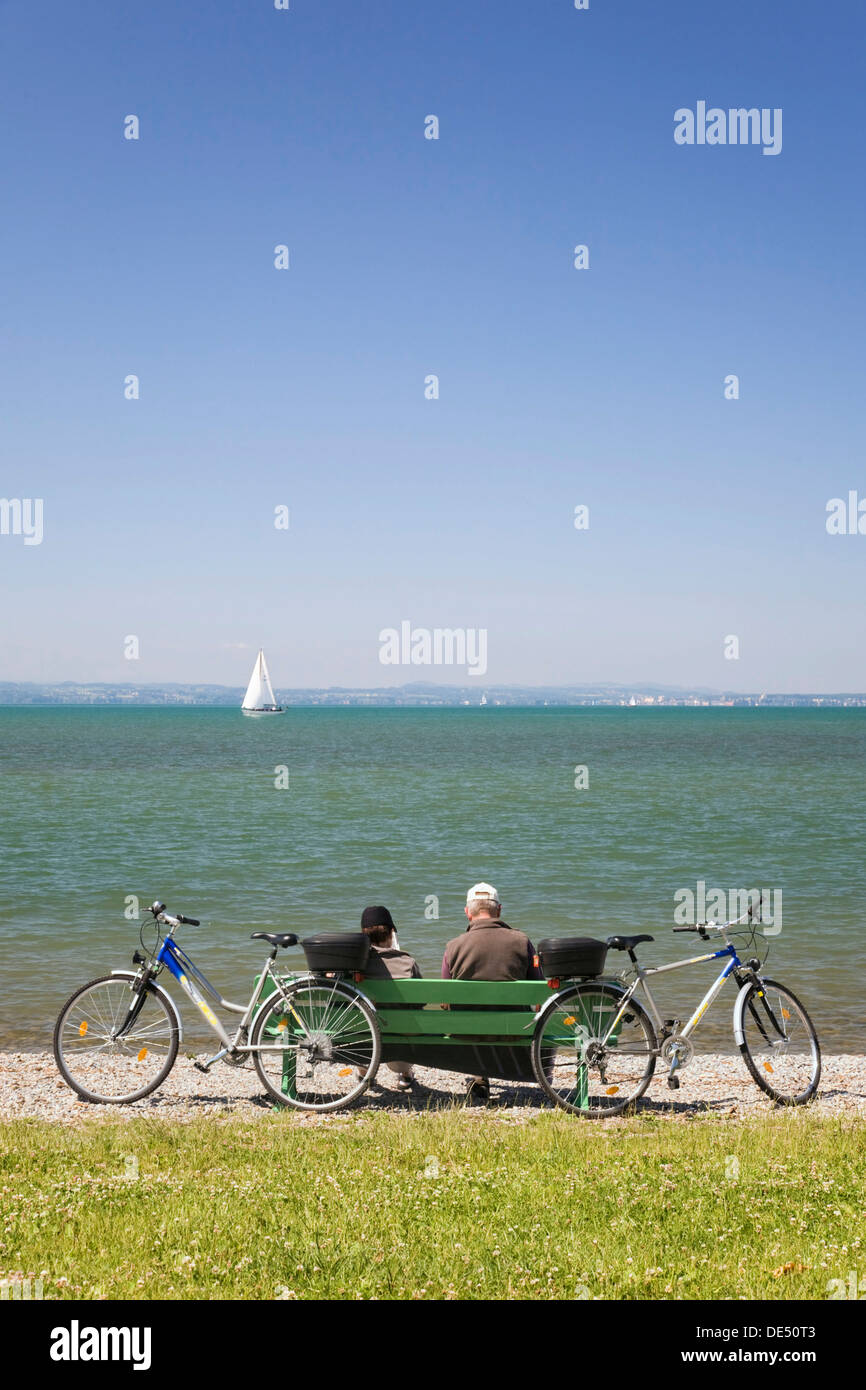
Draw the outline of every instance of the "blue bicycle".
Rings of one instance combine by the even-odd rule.
[[[166,913],[164,904],[156,901],[149,910],[158,928],[156,942],[146,947],[143,927],[140,936],[143,952],[134,952],[135,970],[115,970],[80,987],[63,1006],[54,1031],[54,1055],[61,1075],[80,1097],[90,1102],[120,1104],[138,1101],[157,1089],[173,1068],[182,1036],[182,1023],[176,1004],[157,977],[166,969],[198,1008],[220,1040],[220,1050],[196,1067],[206,1073],[216,1061],[241,1066],[251,1058],[266,1089],[274,1101],[304,1109],[327,1111],[341,1108],[361,1094],[375,1075],[382,1051],[373,1008],[357,991],[315,975],[286,976],[273,967],[279,950],[297,946],[298,936],[290,933],[253,932],[251,938],[265,941],[272,947],[246,1005],[224,999],[174,938],[180,925],[199,926],[197,919]],[[211,1005],[238,1016],[237,1028],[229,1035]],[[286,1065],[292,1065],[293,1085],[288,1095],[285,1083]]]

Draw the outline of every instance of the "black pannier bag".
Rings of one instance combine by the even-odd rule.
[[[303,939],[301,943],[306,959],[308,969],[313,972],[352,972],[363,971],[367,963],[370,947],[369,938],[364,932],[321,932]]]
[[[546,938],[539,943],[537,951],[541,968],[545,978],[570,977],[595,978],[603,973],[608,948],[606,942],[584,937]]]

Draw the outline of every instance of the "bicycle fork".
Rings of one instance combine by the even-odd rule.
[[[126,1016],[120,1027],[112,1034],[112,1041],[118,1041],[124,1038],[136,1022],[142,1010],[147,994],[152,972],[144,971],[131,987],[133,994]]]

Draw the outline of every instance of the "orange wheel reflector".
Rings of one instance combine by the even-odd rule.
[[[288,1026],[287,1020],[281,1020],[277,1025],[277,1032],[282,1032],[286,1030]]]
[[[787,1009],[783,1008],[781,1010],[783,1018],[790,1019],[791,1015]]]
[[[606,1094],[611,1096],[616,1094],[620,1087],[616,1085],[606,1088]]]
[[[79,1027],[79,1035],[82,1037],[86,1035],[88,1029],[88,1025],[87,1021],[82,1021]]]
[[[340,1069],[338,1075],[342,1077],[351,1075],[351,1068],[347,1067],[347,1068]]]
[[[143,1062],[148,1054],[148,1050],[145,1046],[139,1051],[137,1059]]]
[[[567,1016],[563,1021],[565,1026],[572,1026],[575,1024],[576,1020],[574,1016]]]
[[[773,1073],[774,1069],[770,1062],[765,1062],[764,1067],[767,1072]]]
[[[548,987],[552,990],[558,990],[560,986],[560,981],[558,977],[548,979]]]

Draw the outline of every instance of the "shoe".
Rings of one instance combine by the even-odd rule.
[[[400,1074],[397,1081],[397,1087],[398,1091],[409,1093],[414,1091],[416,1084],[414,1077]]]
[[[476,1078],[472,1078],[467,1082],[466,1091],[466,1096],[467,1104],[472,1105],[480,1105],[489,1103],[490,1095],[489,1083],[485,1080],[480,1080]]]

